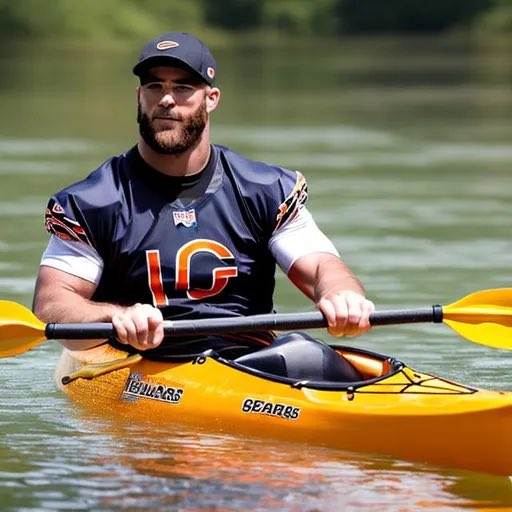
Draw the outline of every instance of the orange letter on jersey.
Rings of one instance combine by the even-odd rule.
[[[198,300],[207,297],[213,296],[219,293],[224,289],[228,282],[229,278],[237,276],[238,271],[236,266],[226,267],[218,267],[213,269],[212,282],[212,287],[209,289],[189,289],[190,285],[190,265],[192,256],[197,253],[202,252],[209,252],[221,259],[229,259],[234,257],[230,250],[223,245],[213,240],[199,239],[190,242],[181,247],[176,256],[176,288],[182,290],[187,290],[187,294],[189,298]]]
[[[147,264],[149,285],[153,298],[153,304],[155,307],[168,305],[168,301],[164,291],[161,271],[159,250],[146,250],[146,260]]]

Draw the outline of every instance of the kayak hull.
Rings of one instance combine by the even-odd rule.
[[[326,384],[304,381],[292,382],[251,369],[243,368],[214,354],[198,357],[188,362],[156,362],[141,358],[123,368],[123,361],[128,361],[126,354],[107,347],[78,353],[64,350],[56,374],[57,382],[71,399],[102,414],[122,415],[172,427],[182,422],[222,431],[309,443],[351,451],[385,454],[406,460],[504,475],[512,475],[512,393],[480,390],[458,384],[410,369],[401,363],[376,354],[344,348],[338,350],[359,368],[365,377],[363,382],[354,383]],[[91,378],[77,377],[83,369],[98,363],[105,373]],[[109,361],[122,361],[115,370]],[[71,376],[67,384],[61,384],[64,376]]]

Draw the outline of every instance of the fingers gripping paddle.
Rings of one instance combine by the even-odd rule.
[[[433,306],[425,308],[375,312],[370,315],[372,326],[430,322],[439,323],[443,322],[460,335],[473,342],[492,347],[504,349],[512,349],[512,288],[478,291],[446,306]],[[30,310],[19,304],[8,301],[0,301],[0,358],[18,355],[27,351],[48,339],[102,339],[116,336],[111,323],[44,324],[34,316]],[[305,313],[267,314],[244,317],[231,317],[195,320],[164,321],[164,331],[167,336],[182,336],[216,334],[262,330],[295,330],[326,327],[327,323],[319,311]]]

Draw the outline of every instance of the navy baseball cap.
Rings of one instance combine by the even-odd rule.
[[[140,54],[139,61],[133,69],[133,73],[139,77],[152,67],[159,66],[172,66],[174,62],[183,64],[210,85],[213,83],[216,72],[216,62],[208,48],[198,39],[186,33],[166,33],[158,36],[147,43]]]

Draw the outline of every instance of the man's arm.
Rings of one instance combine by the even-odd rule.
[[[44,322],[84,323],[89,322],[112,322],[116,330],[118,340],[122,343],[129,344],[141,350],[157,347],[163,339],[163,319],[160,311],[148,304],[144,305],[138,304],[128,307],[112,304],[95,302],[91,300],[97,286],[93,283],[81,278],[49,266],[42,265],[39,270],[34,294],[33,309],[36,316]],[[96,346],[105,340],[67,340],[62,343],[71,350],[84,350]]]
[[[323,252],[317,252],[300,257],[293,263],[288,272],[288,277],[306,296],[312,300],[327,319],[329,333],[336,336],[351,335],[358,335],[370,329],[369,315],[375,308],[373,303],[365,298],[364,288],[348,267],[334,254]]]

